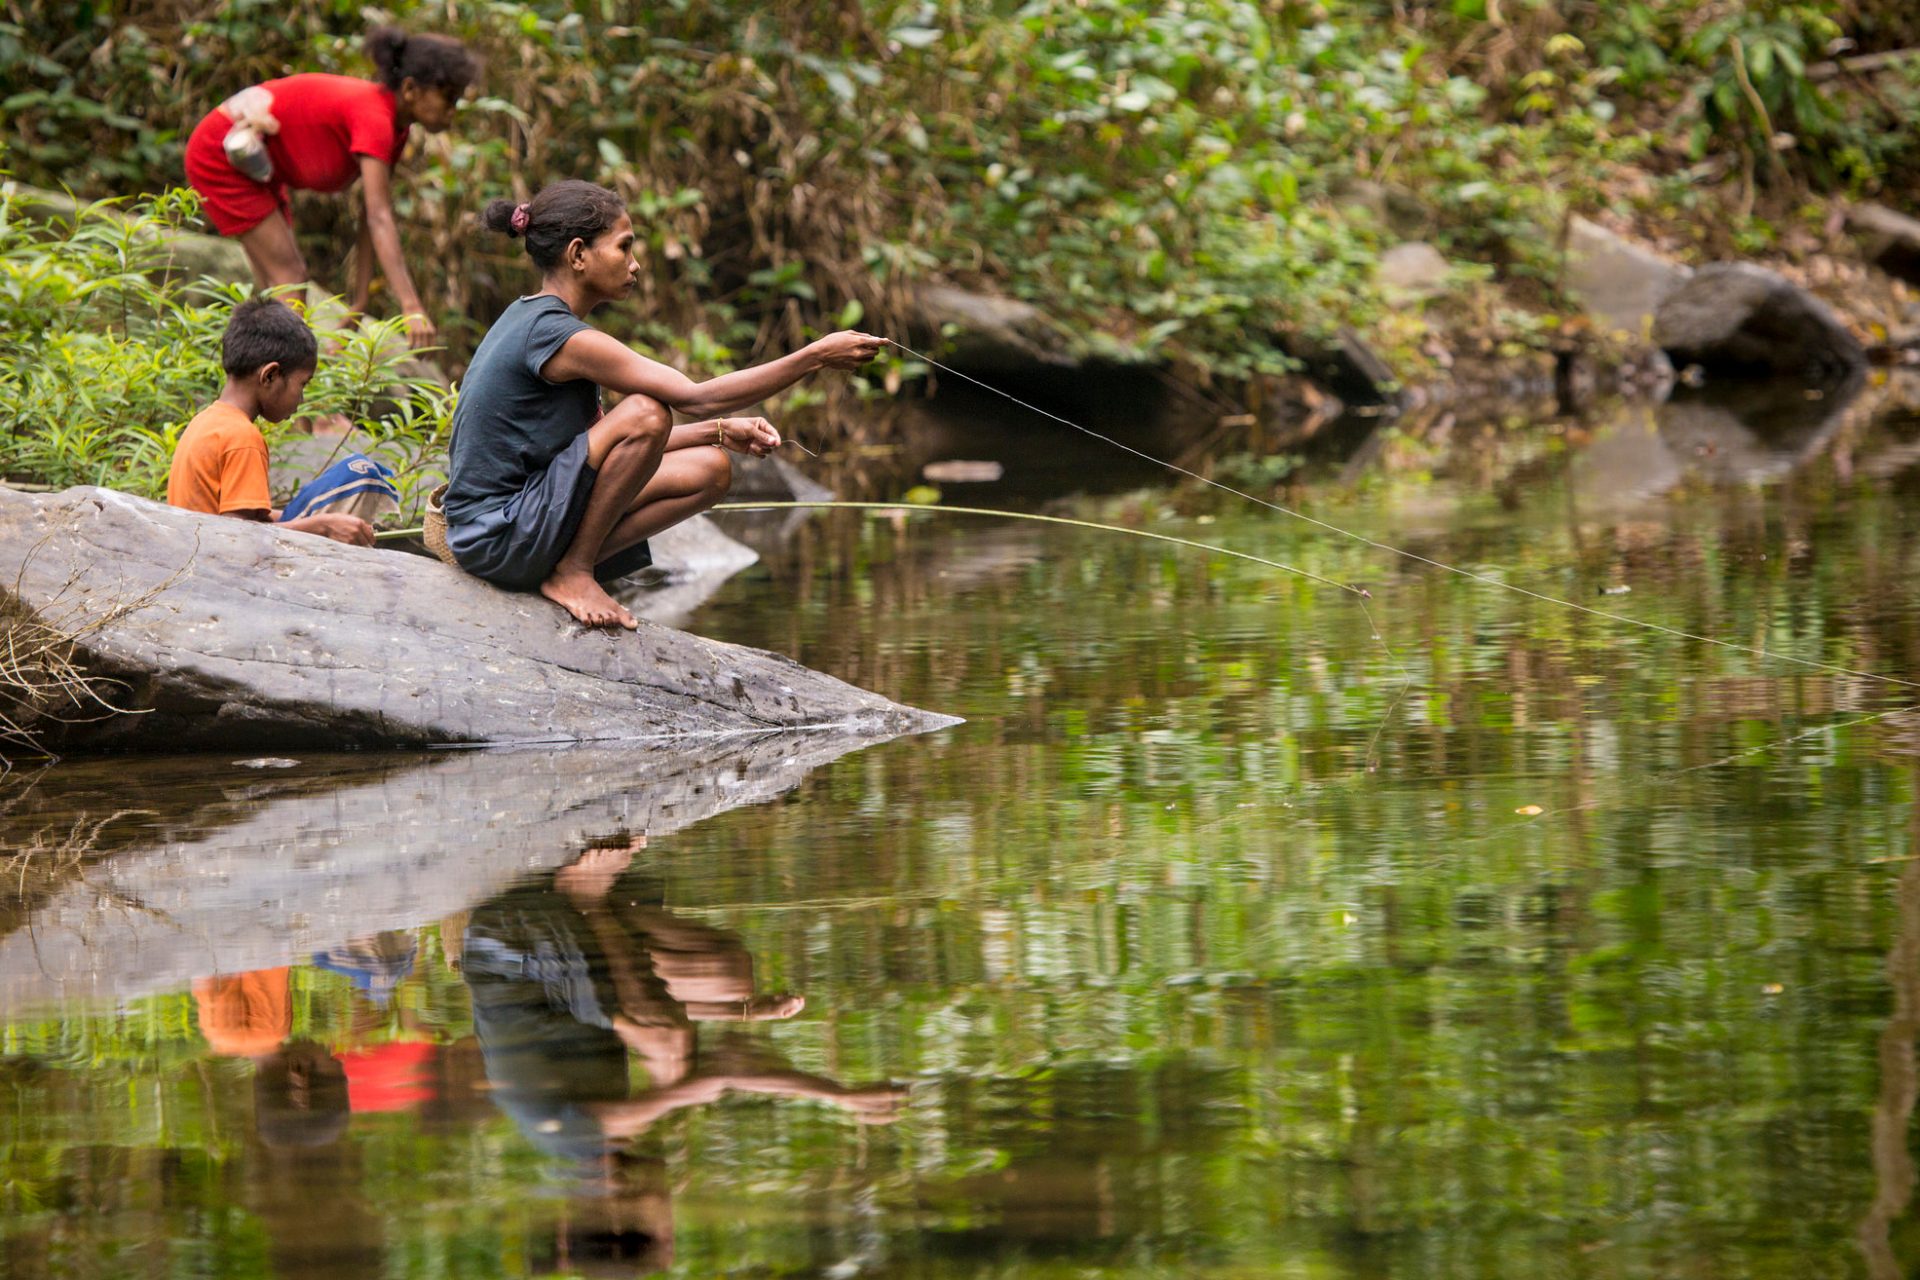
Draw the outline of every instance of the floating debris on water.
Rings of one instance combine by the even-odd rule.
[[[998,461],[986,460],[945,460],[927,464],[922,469],[922,477],[933,484],[950,483],[990,483],[999,481],[1004,476],[1004,465]]]

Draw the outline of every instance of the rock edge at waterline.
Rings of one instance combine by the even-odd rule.
[[[956,723],[952,718],[905,707],[765,651],[717,642],[642,621],[639,632],[588,631],[538,595],[502,591],[438,562],[403,553],[354,548],[267,525],[186,512],[108,489],[78,488],[47,496],[0,490],[0,615],[23,612],[66,634],[80,634],[75,660],[86,673],[122,682],[111,697],[132,714],[32,727],[53,748],[198,749],[366,747],[470,743],[571,742],[828,727],[871,738],[925,731]]]

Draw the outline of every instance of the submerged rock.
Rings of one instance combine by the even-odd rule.
[[[0,1009],[82,997],[118,1000],[184,988],[192,979],[287,964],[382,930],[410,928],[473,905],[526,873],[564,864],[589,843],[618,833],[664,835],[740,805],[762,802],[794,787],[810,771],[875,739],[833,731],[784,731],[722,739],[551,750],[493,749],[408,756],[312,755],[262,773],[215,755],[140,762],[76,761],[0,785],[0,847],[40,853],[0,918]]]
[[[1825,304],[1773,271],[1748,263],[1719,263],[1702,268],[1659,304],[1652,338],[1679,369],[1694,364],[1713,376],[1796,378],[1817,383],[1840,382],[1866,368],[1865,350]]]
[[[834,724],[864,734],[888,735],[937,728],[951,719],[904,707],[767,652],[711,641],[644,622],[636,633],[585,630],[536,594],[506,592],[423,556],[350,547],[271,526],[183,511],[109,490],[83,487],[44,497],[0,490],[0,603],[79,638],[75,659],[86,673],[122,682],[116,704],[137,713],[83,723],[35,726],[51,746],[288,752],[329,747],[653,738]]]

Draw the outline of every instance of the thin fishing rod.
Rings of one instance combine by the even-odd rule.
[[[1162,533],[1057,516],[992,509],[944,505],[924,507],[896,502],[835,501],[761,501],[721,503],[707,509],[711,512],[736,512],[805,509],[831,509],[877,511],[924,511],[1032,521],[1139,537],[1244,560],[1284,572],[1365,599],[1372,598],[1364,588],[1336,581],[1293,566],[1234,549]],[[424,532],[420,527],[377,532],[375,543],[418,537]]]
[[[1415,552],[1379,541],[1207,477],[1053,413],[888,338],[882,339],[906,354],[1045,417],[1157,465],[1257,505],[1366,545],[1473,581],[1605,620],[1711,645],[1765,659],[1772,659],[1839,675],[1845,675],[1910,688],[1920,688],[1920,682],[1825,663],[1706,636],[1625,615],[1600,610],[1433,559]]]

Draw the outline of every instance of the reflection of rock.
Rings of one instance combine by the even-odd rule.
[[[1826,305],[1773,271],[1745,263],[1719,263],[1702,268],[1665,298],[1656,312],[1653,340],[1679,368],[1696,364],[1711,375],[1738,377],[1793,377],[1815,382],[1840,381],[1866,368],[1865,351]]]
[[[1688,278],[1689,271],[1650,250],[1579,216],[1570,219],[1566,249],[1564,283],[1593,316],[1612,328],[1639,337],[1644,336],[1661,301]]]
[[[419,925],[476,903],[526,871],[565,863],[590,839],[619,832],[665,834],[740,805],[762,801],[796,785],[810,770],[876,739],[835,732],[787,732],[560,751],[490,750],[407,757],[321,756],[287,769],[256,771],[233,767],[225,757],[70,763],[51,769],[0,809],[0,846],[20,850],[45,845],[38,866],[59,870],[61,843],[84,833],[96,848],[120,849],[51,891],[0,939],[0,1009],[61,997],[121,998],[181,988],[192,978],[283,964],[367,933]]]
[[[146,713],[75,726],[41,726],[55,743],[238,750],[491,741],[572,741],[837,723],[880,735],[933,727],[940,718],[903,708],[773,654],[710,641],[646,623],[634,633],[584,632],[538,595],[505,592],[422,557],[353,548],[271,526],[186,512],[99,488],[38,497],[0,491],[0,578],[27,609],[64,632],[89,627],[79,655],[87,671],[127,681],[120,705]]]
[[[1820,453],[1845,419],[1845,411],[1863,383],[1857,378],[1835,389],[1810,393],[1798,383],[1767,382],[1739,384],[1702,390],[1682,389],[1656,412],[1660,436],[1686,468],[1698,471],[1714,483],[1760,483],[1783,478]]]
[[[1683,479],[1684,467],[1644,406],[1637,406],[1622,414],[1619,420],[1597,431],[1590,445],[1575,455],[1569,465],[1569,482],[1580,506],[1589,510],[1629,506],[1669,491]]]

